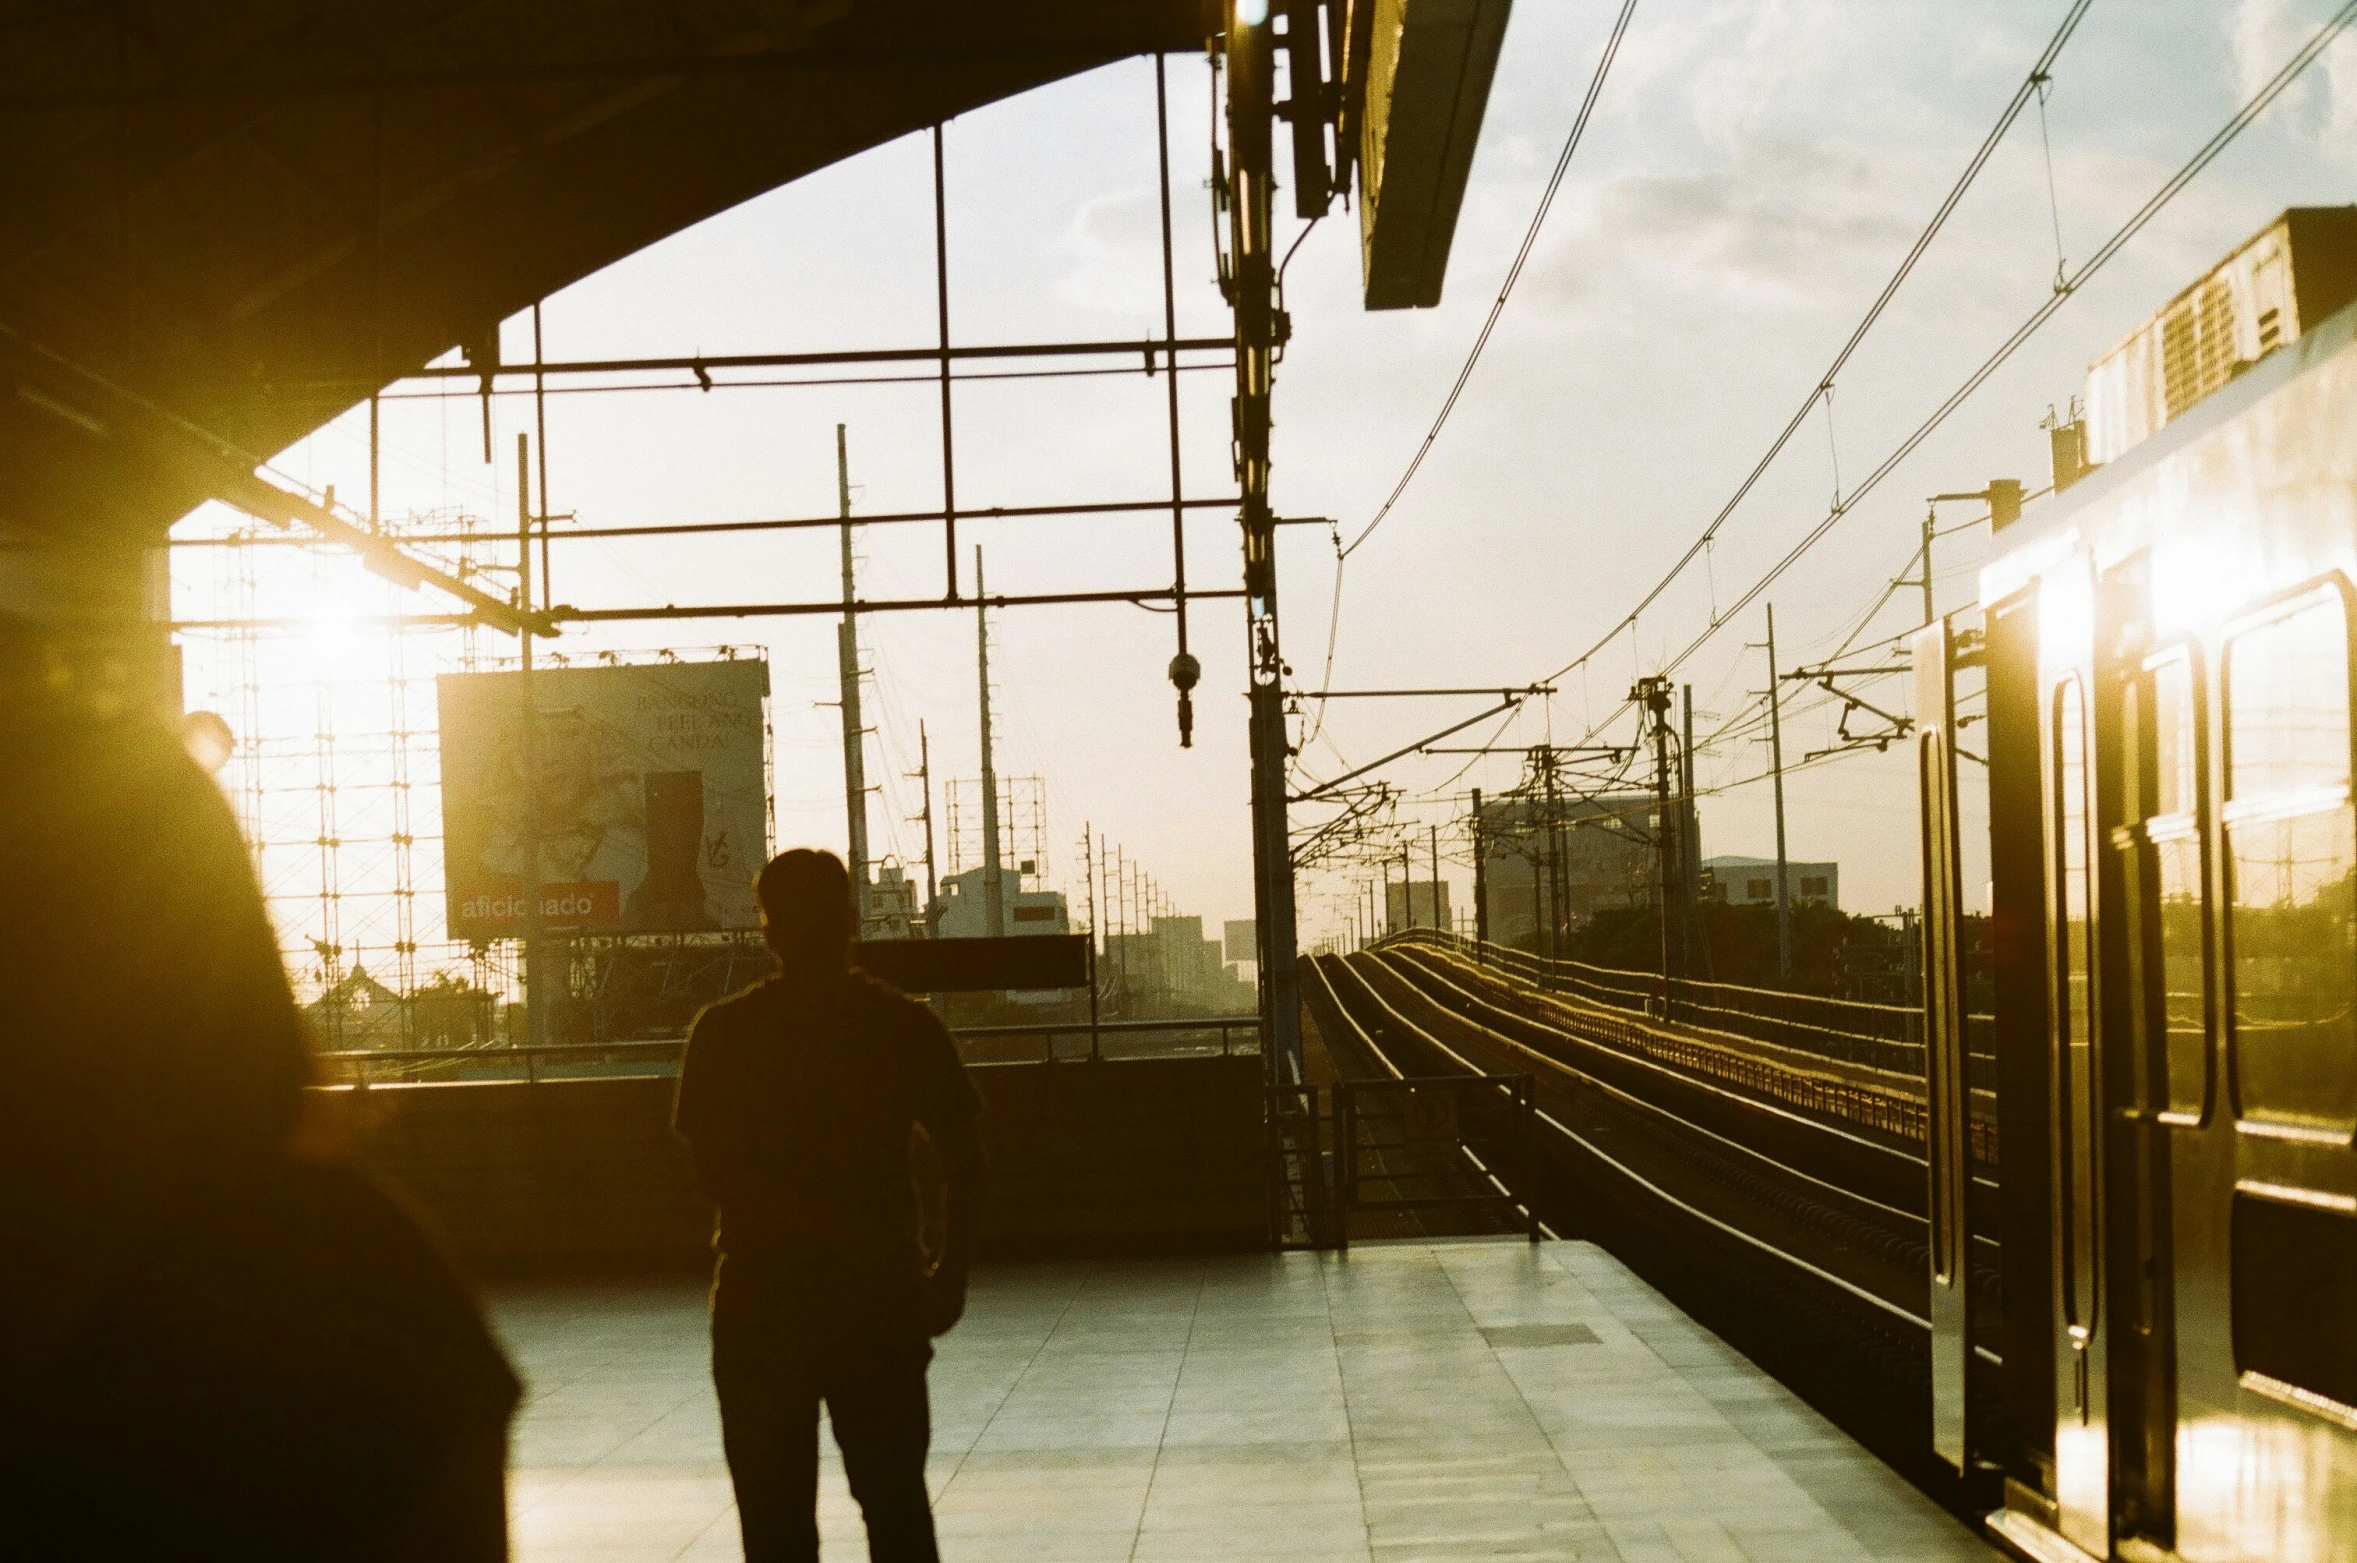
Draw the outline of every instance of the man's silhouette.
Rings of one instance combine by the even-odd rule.
[[[388,1560],[483,1563],[506,1557],[503,1461],[517,1385],[460,1278],[401,1203],[327,1149],[305,1033],[247,851],[223,795],[160,722],[11,678],[9,625],[0,621],[0,1263],[0,1553],[77,1559]]]
[[[825,1402],[877,1563],[930,1563],[937,1555],[924,1475],[930,1426],[925,1379],[930,1343],[958,1320],[979,1213],[981,1166],[973,1125],[980,1105],[946,1030],[927,1008],[850,968],[855,919],[846,869],[831,853],[795,849],[771,861],[756,880],[766,938],[780,966],[776,976],[701,1013],[690,1032],[675,1116],[708,1194],[717,1202],[719,1263],[713,1298],[714,1375],[748,1563],[816,1559],[817,1409]],[[947,1174],[947,1231],[928,1244],[918,1183],[921,1165]]]

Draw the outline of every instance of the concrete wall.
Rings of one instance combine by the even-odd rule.
[[[707,1262],[710,1214],[697,1190],[685,1146],[667,1126],[675,1082],[668,1078],[386,1086],[367,1092],[365,1158],[439,1220],[464,1261],[485,1274],[697,1266]],[[975,1067],[972,1073],[987,1103],[982,1127],[994,1185],[985,1252],[1001,1254],[1144,1252],[1254,1247],[1267,1241],[1260,1060],[1248,1057]]]

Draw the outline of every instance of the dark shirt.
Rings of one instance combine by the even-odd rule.
[[[911,1160],[912,1127],[921,1126],[939,1148],[965,1141],[981,1104],[945,1027],[926,1007],[855,971],[836,976],[769,980],[701,1012],[690,1031],[674,1117],[720,1210],[714,1242],[729,1267],[795,1271],[841,1295],[914,1289],[922,1268]]]
[[[12,1534],[61,1540],[56,1556],[248,1560],[368,1558],[413,1522],[413,1510],[461,1448],[498,1449],[520,1389],[457,1274],[405,1209],[361,1173],[281,1160],[204,1180],[165,1195],[73,1331],[36,1371],[0,1440]]]

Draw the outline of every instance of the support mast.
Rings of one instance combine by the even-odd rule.
[[[861,704],[861,679],[856,622],[856,589],[846,427],[838,423],[837,438],[841,570],[843,613],[838,630],[839,681],[845,792],[848,827],[848,872],[861,935],[866,936],[872,914],[870,889],[867,789],[864,773],[864,734]]]
[[[520,738],[524,860],[524,983],[529,1045],[544,1046],[548,1038],[547,968],[543,895],[537,718],[533,678],[534,664],[533,635],[528,623],[519,634],[519,679],[522,709],[522,728]],[[518,610],[528,615],[533,601],[529,435],[518,433]]]
[[[988,655],[987,599],[984,586],[982,549],[975,546],[975,590],[977,629],[981,801],[986,935],[995,938],[1005,935],[1004,905],[991,714],[991,696]]]
[[[1775,646],[1773,607],[1770,603],[1766,611],[1766,648],[1769,675],[1768,690],[1776,852],[1775,897],[1777,920],[1779,981],[1789,987],[1793,975],[1792,937],[1787,879],[1788,871],[1786,817],[1780,727],[1780,673]]]
[[[1278,1083],[1301,1079],[1296,913],[1287,810],[1288,753],[1282,683],[1285,670],[1279,646],[1274,520],[1269,494],[1272,377],[1276,337],[1273,251],[1273,31],[1266,8],[1254,22],[1240,6],[1230,13],[1223,52],[1227,77],[1228,182],[1226,194],[1231,248],[1230,299],[1234,311],[1236,383],[1233,420],[1247,610],[1247,657],[1256,913],[1261,955],[1261,1018],[1269,1069]]]
[[[923,827],[926,876],[926,898],[922,918],[926,938],[935,936],[938,896],[933,813],[931,803],[929,751],[929,739],[924,721],[920,720],[920,765],[918,775],[921,788],[921,819]]]

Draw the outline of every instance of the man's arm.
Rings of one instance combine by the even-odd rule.
[[[988,1194],[987,1169],[976,1124],[983,1105],[944,1025],[928,1012],[923,1015],[926,1088],[921,1094],[919,1118],[940,1156],[946,1185],[946,1230],[942,1260],[929,1285],[928,1328],[935,1336],[946,1332],[962,1316],[969,1270],[983,1231]]]
[[[686,1139],[700,1187],[707,1200],[718,1204],[727,1181],[725,1137],[718,1122],[717,1103],[722,1090],[713,1077],[719,1043],[708,1009],[692,1021],[682,1058],[680,1082],[675,1099],[673,1130]]]

